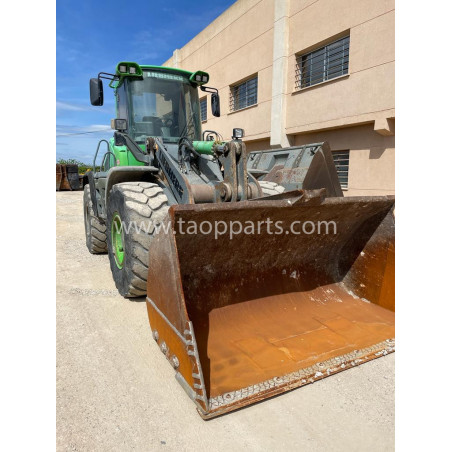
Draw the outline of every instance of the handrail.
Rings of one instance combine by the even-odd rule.
[[[93,163],[93,171],[95,174],[96,170],[96,161],[100,146],[102,142],[104,142],[106,143],[108,147],[108,151],[106,152],[111,152],[112,150],[110,144],[107,140],[103,139],[99,141],[94,158]]]
[[[106,159],[109,155],[113,156],[113,167],[116,166],[115,163],[115,156],[113,152],[109,151],[107,151],[104,155],[100,169],[100,170],[104,169],[104,171],[110,169],[111,167],[109,163],[108,169],[106,169],[105,164],[106,166]]]

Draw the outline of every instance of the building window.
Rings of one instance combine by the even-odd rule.
[[[200,100],[201,117],[201,121],[206,121],[207,119],[207,99],[206,97]]]
[[[257,99],[258,77],[256,76],[239,84],[231,86],[230,93],[230,111],[235,111],[257,104]]]
[[[349,60],[349,45],[350,37],[347,36],[309,53],[298,56],[296,62],[296,89],[300,89],[314,85],[343,75],[348,74]]]
[[[343,189],[348,189],[348,185],[349,163],[349,150],[344,151],[332,151],[334,161],[337,171],[342,190]]]

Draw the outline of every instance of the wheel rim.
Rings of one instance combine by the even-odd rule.
[[[121,269],[123,266],[125,253],[124,252],[124,239],[123,235],[122,222],[120,217],[118,213],[116,212],[113,217],[111,227],[112,247],[117,267]]]

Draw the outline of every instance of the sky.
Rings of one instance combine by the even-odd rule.
[[[182,47],[234,3],[234,0],[200,0],[193,2],[178,0],[130,0],[125,2],[117,0],[102,1],[86,0],[57,0],[56,31],[56,158],[74,159],[91,164],[99,140],[112,138],[113,133],[109,122],[115,115],[113,91],[104,80],[104,105],[100,107],[91,106],[89,98],[89,78],[96,77],[99,72],[114,72],[117,63],[121,61],[134,61],[140,64],[160,65],[172,56],[174,49]],[[202,68],[187,68],[193,70]]]

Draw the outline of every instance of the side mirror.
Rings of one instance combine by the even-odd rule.
[[[220,117],[220,98],[218,93],[212,93],[211,96],[211,107],[213,116],[218,117]]]
[[[101,79],[97,78],[91,78],[90,81],[90,100],[92,105],[95,106],[102,106],[103,104],[103,84]]]

